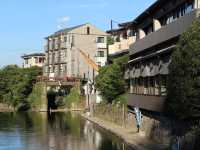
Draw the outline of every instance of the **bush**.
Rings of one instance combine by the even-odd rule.
[[[63,96],[57,96],[55,99],[55,105],[58,107],[64,107],[65,106],[65,102]]]
[[[102,96],[107,102],[112,103],[114,99],[115,99],[120,95],[125,93],[125,87],[126,83],[124,77],[124,64],[128,61],[128,57],[127,56],[123,56],[123,57],[113,60],[113,64],[103,67],[100,69],[99,74],[96,78],[95,81],[96,84],[95,85],[98,91],[100,91],[100,92]]]
[[[199,119],[200,117],[200,20],[199,20],[195,22],[194,22],[192,26],[180,37],[180,39],[172,56],[172,61],[169,67],[169,81],[168,86],[167,107],[167,113],[170,113],[178,119],[182,120],[189,119]]]
[[[32,91],[33,85],[35,84],[37,76],[40,75],[41,75],[42,71],[40,68],[34,67],[26,69],[22,68],[17,67],[19,66],[14,65],[10,65],[0,70],[0,97],[4,103],[6,103],[16,108],[20,107],[20,111],[22,107],[21,106],[23,106],[23,108],[28,108],[28,106],[29,104],[27,99],[29,95]]]
[[[81,98],[79,88],[75,87],[73,87],[70,91],[69,95],[68,95],[65,97],[64,98],[65,105],[69,108],[73,107],[72,106],[72,104],[78,104],[80,102]]]
[[[32,92],[31,93],[28,97],[28,102],[29,102],[31,106],[29,107],[34,108],[40,108],[45,100],[43,97],[44,86],[46,86],[42,83],[36,83],[33,88]]]

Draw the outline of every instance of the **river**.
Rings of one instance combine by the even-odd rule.
[[[16,113],[12,112],[10,113],[0,113],[0,150],[131,150],[122,140],[110,133],[88,121],[84,119],[79,115],[75,113],[53,113],[49,114],[45,113],[38,113],[34,112],[26,113]]]

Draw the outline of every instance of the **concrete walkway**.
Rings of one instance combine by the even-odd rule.
[[[14,110],[14,109],[10,107],[6,104],[0,103],[0,112],[13,112]]]
[[[140,132],[141,133],[138,133],[132,129],[125,128],[108,121],[106,121],[96,117],[89,117],[86,115],[82,115],[84,118],[107,130],[113,133],[122,139],[135,150],[165,150],[167,149],[167,145],[164,145],[153,142],[146,138],[144,133]]]

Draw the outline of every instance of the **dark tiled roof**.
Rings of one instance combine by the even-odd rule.
[[[25,58],[37,56],[45,56],[45,54],[43,53],[34,53],[30,54],[25,54],[22,56],[20,57]]]
[[[164,2],[165,3],[168,1],[164,0],[158,0],[149,7],[142,13],[132,21],[119,24],[119,26],[123,27],[126,26],[135,25],[139,22],[144,18],[150,14],[151,14],[152,10],[153,11],[157,8],[162,6]]]
[[[50,37],[56,36],[62,34],[60,33],[65,34],[75,29],[83,26],[89,23],[85,23],[85,24],[78,25],[76,26],[63,29],[62,29],[47,37],[47,38]]]
[[[125,30],[125,28],[117,28],[119,29],[114,29],[106,31],[106,32],[110,34],[119,32]]]

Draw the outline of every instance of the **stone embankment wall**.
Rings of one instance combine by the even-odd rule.
[[[14,111],[14,107],[13,109],[12,107],[7,105],[7,104],[0,103],[0,112],[7,112]]]
[[[175,146],[177,143],[177,138],[179,141],[179,145],[181,149],[182,150],[194,149],[195,150],[199,148],[200,146],[200,132],[196,133],[193,131],[187,131],[188,125],[182,122],[178,122],[175,120],[171,120],[168,118],[162,116],[149,114],[150,113],[144,113],[143,111],[142,118],[142,122],[140,131],[144,133],[144,135],[150,139],[160,143],[163,144],[170,145],[171,148]],[[127,108],[126,107],[118,106],[120,107],[109,105],[99,105],[94,107],[94,111],[93,115],[104,120],[110,121],[126,128],[131,129],[137,132],[137,128],[136,123],[135,116],[134,112],[128,112]]]
[[[131,112],[128,112],[127,108],[119,106],[120,107],[109,105],[98,105],[100,106],[95,106],[93,115],[96,117],[98,117],[105,120],[110,121],[126,128],[129,128],[134,130],[137,132],[136,120],[135,119],[135,114]],[[155,141],[164,144],[168,144],[170,143],[171,135],[171,131],[172,125],[170,121],[165,118],[159,118],[160,120],[155,119],[149,116],[143,114],[142,119],[142,123],[140,131],[144,133],[145,135],[146,136]]]

